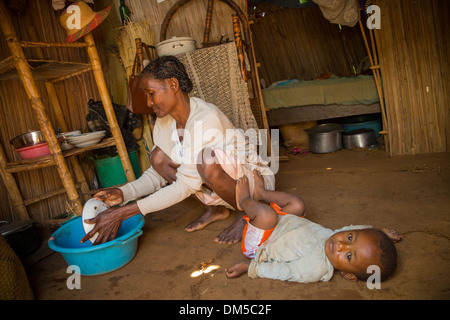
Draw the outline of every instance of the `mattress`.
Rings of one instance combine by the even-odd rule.
[[[375,103],[379,101],[379,99],[375,84],[374,77],[370,75],[361,75],[353,77],[340,77],[333,75],[327,79],[299,81],[295,80],[285,84],[276,84],[262,90],[265,108],[272,109],[295,107],[310,105],[348,105],[363,104],[367,105]]]

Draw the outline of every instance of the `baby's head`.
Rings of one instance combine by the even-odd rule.
[[[367,268],[371,265],[375,265],[379,267],[381,272],[381,281],[390,277],[396,268],[397,256],[396,250],[394,244],[390,238],[382,231],[374,229],[363,229],[361,230],[352,230],[342,231],[334,234],[326,241],[325,250],[326,255],[334,268],[340,271],[345,279],[353,281],[362,280],[366,280],[371,274],[367,272]]]

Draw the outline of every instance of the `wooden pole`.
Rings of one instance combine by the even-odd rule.
[[[366,49],[371,65],[371,69],[374,76],[377,92],[379,97],[382,116],[383,129],[385,146],[385,151],[392,156],[389,150],[390,150],[389,145],[390,145],[389,140],[390,135],[389,128],[387,121],[385,108],[383,95],[381,82],[380,81],[380,77],[378,61],[375,48],[373,47],[373,55],[372,55],[365,32],[364,27],[362,23],[361,14],[359,14],[359,23],[360,29],[362,34]],[[374,46],[373,39],[371,33],[372,46]],[[386,139],[386,135],[388,136]]]
[[[205,26],[204,30],[203,43],[205,43],[209,42],[209,37],[211,28],[212,14],[213,10],[214,0],[208,0],[207,5],[207,11],[205,21]]]
[[[88,44],[87,49],[91,62],[96,83],[98,87],[101,98],[110,127],[111,132],[115,141],[122,165],[128,182],[135,180],[135,176],[123,138],[117,120],[105,81],[100,61],[93,37],[91,32],[84,36],[84,41]]]
[[[233,28],[233,30],[235,42],[237,53],[238,59],[240,66],[240,70],[243,78],[246,83],[248,80],[247,74],[245,66],[245,63],[242,40],[239,18],[236,14],[232,14]]]
[[[251,49],[251,54],[250,61],[253,61],[252,69],[252,85],[256,91],[257,99],[259,105],[262,118],[263,126],[267,131],[267,144],[268,142],[267,149],[268,155],[271,156],[272,154],[272,150],[270,130],[269,126],[265,107],[264,102],[262,97],[261,84],[260,86],[258,67],[256,62],[256,58],[255,53],[253,49],[253,44],[251,32],[248,26],[248,39],[249,45]],[[276,157],[277,155],[273,155]]]
[[[7,172],[6,172],[5,168],[7,161],[3,148],[0,143],[0,174],[5,185],[7,191],[11,200],[13,207],[14,213],[16,213],[19,220],[23,220],[30,219],[30,217],[25,206],[21,193],[12,174]]]
[[[140,74],[142,71],[144,57],[143,53],[142,42],[140,38],[136,38],[135,40],[136,48],[136,55],[138,56],[137,67],[137,74]]]
[[[53,109],[59,126],[61,128],[62,132],[66,132],[70,131],[69,127],[68,127],[64,118],[54,85],[52,82],[45,82],[46,89]],[[70,157],[69,161],[70,161],[75,174],[77,180],[80,184],[83,197],[84,201],[88,201],[91,197],[90,191],[85,177],[78,160],[77,157]]]
[[[20,45],[5,5],[3,1],[0,1],[0,27],[12,56],[14,65],[18,73],[32,106],[32,107],[50,150],[63,185],[67,192],[68,197],[76,214],[82,215],[82,205],[77,191],[62,153],[51,123],[45,111],[45,108],[42,102],[25,55]]]

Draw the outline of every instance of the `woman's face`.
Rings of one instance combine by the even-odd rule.
[[[175,95],[173,90],[171,90],[170,81],[173,79],[165,79],[163,80],[155,79],[152,75],[141,77],[140,83],[141,87],[145,93],[147,98],[147,107],[152,108],[158,118],[161,118],[165,116],[170,113],[176,104],[176,100]]]

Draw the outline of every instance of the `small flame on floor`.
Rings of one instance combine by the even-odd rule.
[[[201,266],[203,267],[199,270],[195,271],[191,274],[191,277],[197,277],[203,274],[206,274],[210,272],[219,268],[221,267],[218,265],[211,265],[209,266]]]

